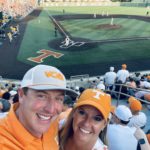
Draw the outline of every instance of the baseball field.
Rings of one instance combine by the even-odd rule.
[[[44,8],[40,8],[34,11],[24,19],[18,22],[20,26],[20,34],[11,45],[7,44],[6,40],[1,47],[8,50],[3,50],[3,55],[0,61],[7,66],[3,69],[8,70],[9,73],[0,72],[2,74],[9,78],[21,78],[25,71],[32,66],[39,64],[47,64],[55,66],[61,69],[68,78],[73,75],[89,74],[91,76],[102,75],[108,70],[110,66],[114,66],[117,71],[123,63],[127,63],[129,71],[138,71],[149,70],[150,56],[150,16],[146,16],[146,8],[130,7],[46,7]],[[70,43],[65,45],[65,38],[69,37]],[[9,56],[11,61],[8,62],[7,52],[11,53]]]

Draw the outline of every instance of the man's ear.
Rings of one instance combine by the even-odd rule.
[[[19,102],[21,103],[23,100],[24,92],[22,88],[19,88],[18,90]]]

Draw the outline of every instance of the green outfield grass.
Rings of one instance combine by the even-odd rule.
[[[108,12],[110,14],[121,14],[136,15],[145,16],[147,11],[147,9],[146,8],[134,7],[124,7],[110,6],[109,7],[107,6],[96,7],[96,6],[91,7],[93,6],[83,7],[72,6],[68,7],[56,7],[44,8],[46,9],[52,14],[63,14],[63,9],[65,10],[65,14],[71,14],[69,13],[76,14],[94,14],[94,13],[98,14],[102,14],[102,10],[103,11],[106,13]]]
[[[86,38],[94,40],[114,39],[133,37],[146,37],[150,35],[150,25],[148,22],[136,20],[137,19],[128,19],[118,18],[112,19],[115,21],[113,21],[115,25],[117,25],[121,26],[115,29],[98,29],[98,26],[105,24],[108,24],[108,26],[111,22],[111,18],[107,19],[82,19],[68,20],[62,21],[60,22],[63,27],[74,37],[79,37]]]
[[[28,23],[20,49],[18,57],[18,60],[28,64],[32,64],[34,65],[37,63],[27,60],[31,57],[35,57],[40,55],[36,52],[42,49],[50,50],[56,52],[64,54],[59,59],[51,56],[43,60],[43,64],[50,64],[58,67],[75,65],[100,63],[107,64],[113,64],[119,62],[137,61],[143,59],[150,59],[150,41],[148,40],[124,42],[102,44],[90,49],[83,48],[81,51],[61,51],[48,46],[48,42],[52,40],[56,40],[62,37],[59,33],[56,38],[54,32],[54,26],[51,20],[49,19],[48,14],[49,13],[52,15],[63,15],[62,10],[65,9],[65,14],[79,14],[83,13],[85,14],[100,13],[104,10],[110,13],[115,14],[145,15],[147,9],[143,8],[111,7],[92,7],[92,9],[88,7],[53,7],[49,8],[45,8],[42,12],[39,17],[34,20],[32,20]],[[114,30],[109,32],[105,30],[96,30],[95,27],[100,24],[110,23],[110,19],[103,19],[83,20],[79,19],[75,20],[65,20],[60,22],[67,30],[73,36],[95,40],[118,38],[138,36],[138,37],[145,36],[149,36],[150,31],[150,27],[148,22],[141,21],[133,19],[114,18],[114,22],[123,26],[119,29]],[[82,67],[78,70],[82,75]],[[139,70],[143,70],[140,67]],[[90,67],[89,70],[90,73]]]

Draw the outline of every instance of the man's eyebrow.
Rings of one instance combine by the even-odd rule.
[[[40,93],[49,94],[48,91],[44,90],[36,90],[37,93]],[[63,91],[57,96],[64,96],[65,94],[65,92]]]
[[[47,94],[48,93],[44,90],[35,90],[36,93],[43,93]]]
[[[65,96],[65,92],[63,92],[58,95],[60,96]]]

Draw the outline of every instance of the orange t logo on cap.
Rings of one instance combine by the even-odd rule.
[[[57,72],[51,71],[46,71],[45,74],[48,78],[50,77],[55,78],[60,80],[64,80],[64,78],[62,74]]]

